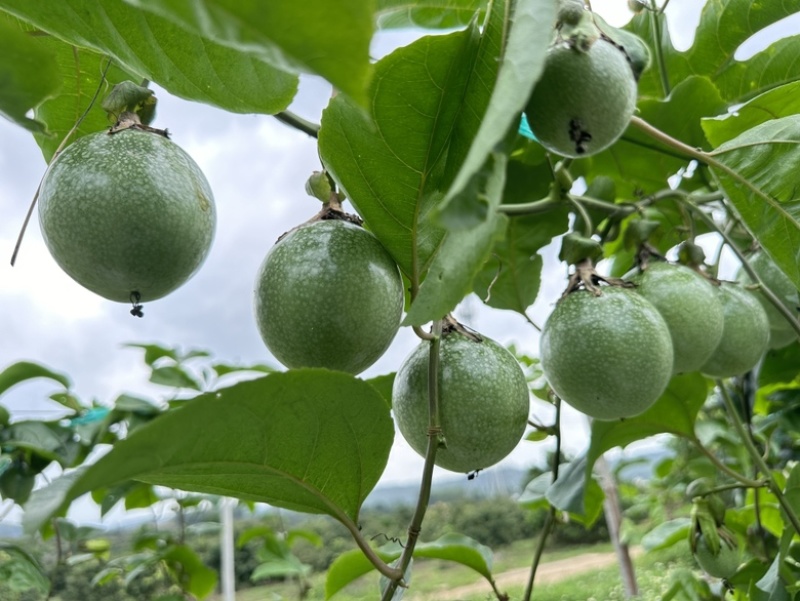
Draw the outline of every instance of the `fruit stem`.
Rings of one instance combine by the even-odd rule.
[[[739,249],[727,232],[727,231],[719,227],[712,217],[707,214],[689,200],[689,195],[684,195],[682,202],[697,215],[711,228],[717,232],[741,261],[742,267],[760,291],[775,308],[787,321],[800,336],[800,321],[795,315],[767,285],[763,281],[753,269],[744,253]]]
[[[767,480],[758,481],[759,486],[749,486],[739,482],[717,486],[697,494],[696,497],[705,497],[724,492],[744,488],[751,488],[755,489],[767,487],[769,484]]]
[[[584,205],[576,196],[566,195],[566,196],[569,201],[576,209],[584,223],[583,226],[584,231],[583,233],[586,238],[591,238],[594,232],[594,225],[591,218]]]
[[[767,480],[767,484],[771,491],[775,495],[797,534],[800,534],[800,519],[786,498],[780,486],[775,479],[772,472],[747,432],[734,406],[731,398],[721,379],[716,379],[715,383],[719,391],[729,417],[745,447],[755,464]]]
[[[394,569],[398,572],[397,576],[390,579],[388,584],[381,597],[382,601],[391,601],[398,586],[405,585],[402,581],[410,564],[416,544],[420,535],[422,524],[430,499],[436,453],[442,441],[442,436],[438,408],[438,396],[439,354],[443,324],[443,320],[438,320],[433,323],[432,337],[429,350],[428,377],[429,419],[428,430],[428,441],[418,499],[415,510],[408,528],[408,534],[404,550]]]
[[[534,588],[534,581],[543,553],[547,538],[555,523],[557,511],[555,507],[551,504],[547,517],[540,533],[531,568],[525,590],[522,599],[524,601],[530,601]],[[555,420],[552,430],[554,431],[556,443],[551,468],[553,476],[551,485],[557,480],[558,476],[561,453],[561,432],[560,428],[561,418],[561,400],[558,396],[554,395],[556,413]]]
[[[321,126],[305,119],[289,111],[283,111],[273,115],[277,120],[306,134],[314,138],[318,138],[318,133]]]

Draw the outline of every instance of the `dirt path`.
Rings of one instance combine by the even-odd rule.
[[[537,573],[535,583],[539,584],[556,582],[573,575],[600,569],[616,564],[617,560],[614,551],[605,553],[588,553],[568,558],[540,564]],[[410,599],[421,601],[457,601],[472,595],[484,593],[491,596],[491,588],[486,580],[482,579],[472,584],[446,589],[420,597],[410,595]],[[529,574],[529,568],[518,568],[495,575],[495,579],[498,589],[502,591],[509,587],[523,585],[527,582]],[[637,556],[641,550],[634,548],[631,553],[633,557]]]

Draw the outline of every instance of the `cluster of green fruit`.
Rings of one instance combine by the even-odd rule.
[[[134,303],[132,314],[142,316],[140,302],[159,299],[183,284],[198,269],[208,253],[215,226],[214,198],[198,166],[160,131],[135,123],[79,138],[52,162],[40,189],[40,221],[47,246],[62,269],[84,287],[110,300]],[[377,239],[352,217],[326,207],[318,216],[284,235],[266,256],[256,279],[255,310],[260,334],[273,355],[288,368],[321,367],[357,374],[379,360],[398,332],[405,300],[401,274],[394,260]],[[482,469],[502,459],[518,444],[527,423],[529,398],[526,380],[518,363],[506,349],[489,339],[452,332],[444,336],[441,346],[439,415],[444,443],[436,463],[448,469],[465,472]],[[398,426],[413,448],[424,455],[428,437],[428,343],[421,343],[402,365],[395,380],[393,404]]]
[[[748,290],[743,283],[715,281],[688,267],[658,261],[630,276],[631,287],[623,285],[573,291],[561,299],[545,324],[541,339],[541,358],[543,371],[554,391],[573,407],[596,419],[611,420],[639,415],[653,405],[663,393],[673,375],[696,371],[718,379],[739,375],[755,367],[769,346],[778,347],[797,339],[797,335],[783,315],[765,298]],[[787,278],[762,251],[758,251],[749,262],[766,286],[780,295],[781,302],[792,311],[798,310],[798,292]],[[739,279],[749,282],[744,274]]]

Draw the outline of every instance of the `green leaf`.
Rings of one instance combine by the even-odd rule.
[[[0,582],[12,590],[20,592],[34,590],[46,595],[50,589],[50,583],[49,579],[39,563],[28,551],[15,544],[0,541]]]
[[[758,381],[760,387],[778,383],[789,383],[800,379],[800,343],[796,342],[785,347],[778,349],[772,349],[768,350],[764,357],[761,367],[758,373]]]
[[[442,241],[444,231],[429,220],[429,213],[439,202],[447,185],[445,167],[451,133],[460,114],[462,99],[474,59],[478,38],[475,27],[448,35],[424,37],[378,61],[369,94],[372,118],[347,96],[337,95],[323,113],[319,139],[320,154],[328,172],[334,177],[371,230],[393,257],[404,273],[414,280],[424,273]]]
[[[665,18],[661,14],[657,19],[661,37],[657,39],[652,28],[651,11],[641,11],[625,28],[648,41],[652,56],[656,56],[654,45],[660,43],[666,71],[672,86],[692,75],[709,76],[720,91],[722,98],[731,103],[742,102],[776,86],[800,79],[796,66],[796,60],[800,36],[783,39],[746,61],[737,61],[733,56],[743,42],[768,26],[796,12],[797,8],[793,3],[771,2],[755,5],[749,0],[716,0],[704,4],[692,47],[686,52],[678,52],[671,43]],[[640,95],[664,96],[658,67],[654,67],[645,72],[639,82]]]
[[[86,491],[115,485],[130,479],[185,490],[237,497],[304,512],[328,514],[341,521],[357,522],[360,506],[383,472],[395,432],[386,402],[373,387],[347,374],[319,369],[306,369],[275,373],[200,396],[135,430],[93,465],[64,483],[62,477],[33,495],[26,508],[27,530],[35,530],[55,511]]]
[[[196,35],[160,16],[140,10],[118,0],[64,0],[54,3],[44,0],[2,0],[1,9],[70,44],[113,57],[115,61],[132,75],[124,79],[140,80],[147,79],[157,83],[176,96],[218,106],[229,111],[241,113],[273,113],[286,109],[297,89],[297,77],[267,63],[259,56],[245,54]]]
[[[250,580],[254,582],[266,579],[280,577],[304,576],[310,571],[310,567],[302,563],[298,558],[292,556],[285,558],[273,558],[269,561],[258,565],[253,570],[250,576]]]
[[[72,439],[72,431],[55,423],[49,423],[38,421],[20,421],[9,425],[9,434],[7,439],[3,441],[4,446],[12,446],[30,450],[44,458],[60,462],[64,465],[71,465],[77,455],[79,444]]]
[[[69,388],[71,385],[70,379],[65,375],[54,371],[40,364],[26,361],[20,361],[7,366],[0,374],[0,394],[2,394],[14,386],[24,381],[37,378],[45,378],[53,380],[61,384],[65,388]]]
[[[377,0],[376,16],[378,27],[384,29],[413,27],[414,28],[449,29],[463,27],[473,20],[476,14],[485,10],[487,0]]]
[[[663,147],[631,125],[619,140],[608,149],[592,157],[579,161],[578,171],[589,179],[602,175],[613,178],[622,196],[629,198],[663,189],[666,179],[688,164],[690,159]],[[709,148],[701,124],[701,118],[722,113],[727,109],[714,84],[707,77],[689,76],[676,85],[667,99],[643,98],[638,103],[639,116],[647,122],[692,147]]]
[[[495,210],[500,204],[505,177],[507,156],[499,152],[491,154],[486,168],[490,170],[483,185],[483,194],[488,204],[489,213],[486,220],[475,228],[449,232],[437,254],[404,320],[402,325],[422,325],[430,321],[441,318],[453,309],[472,288],[472,282],[478,271],[489,256],[495,240],[502,237],[507,225],[508,219]]]
[[[669,520],[660,523],[644,535],[642,538],[641,544],[646,551],[653,551],[668,548],[682,541],[688,540],[691,523],[691,519],[683,517]]]
[[[712,157],[723,164],[723,168],[712,166],[712,171],[746,225],[780,269],[800,288],[800,196],[797,185],[797,166],[800,162],[800,114],[768,121],[745,132],[712,152]]]
[[[26,113],[57,92],[62,79],[59,67],[53,56],[39,45],[29,34],[22,32],[10,19],[0,18],[0,85],[0,115],[32,132],[44,133],[47,125],[39,121],[26,117]]]
[[[177,388],[187,388],[199,391],[202,389],[202,385],[186,370],[176,365],[168,365],[166,366],[153,368],[150,377],[150,382],[165,386]]]
[[[482,39],[477,60],[467,88],[459,126],[464,133],[461,138],[469,144],[467,152],[462,149],[454,158],[458,172],[443,201],[439,211],[447,211],[450,202],[460,208],[474,199],[476,193],[468,187],[473,177],[484,168],[488,157],[511,129],[516,132],[520,115],[543,68],[555,21],[555,3],[550,0],[519,0],[515,2],[494,0]]]
[[[139,348],[144,350],[144,361],[147,365],[152,367],[159,359],[167,358],[177,362],[179,361],[179,354],[177,350],[173,348],[166,347],[156,344],[127,343],[123,346],[130,348]]]
[[[390,408],[392,404],[392,390],[396,372],[392,372],[392,373],[374,377],[365,381],[375,388],[385,400]]]
[[[539,475],[529,482],[518,499],[519,504],[528,509],[532,510],[549,507],[549,503],[546,497],[546,494],[552,483],[552,472],[548,471]]]
[[[665,391],[652,407],[640,415],[629,419],[614,421],[593,421],[592,425],[590,446],[587,455],[588,461],[587,468],[591,469],[597,459],[606,451],[617,446],[622,447],[655,434],[666,433],[692,438],[694,434],[694,423],[698,412],[707,398],[708,384],[706,379],[698,373],[674,375]]]
[[[199,555],[192,549],[184,544],[176,544],[171,546],[161,554],[162,559],[167,562],[170,569],[175,575],[182,589],[202,599],[206,597],[215,590],[218,578],[216,571],[205,565]]]
[[[547,490],[545,496],[549,503],[560,510],[568,512],[588,527],[595,522],[602,510],[604,495],[600,486],[591,474],[591,467],[588,462],[585,454],[561,467],[558,478]]]
[[[702,119],[702,126],[708,140],[715,147],[738,136],[747,130],[767,121],[800,113],[800,81],[790,83],[774,88],[752,99],[732,112],[716,117],[710,117]]]
[[[491,582],[493,581],[491,570],[493,556],[491,549],[466,536],[451,532],[431,542],[417,544],[413,554],[414,558],[425,558],[445,560],[461,564],[472,569]],[[328,599],[353,581],[375,569],[373,565],[359,549],[339,555],[331,565],[327,573],[325,598]],[[391,544],[376,550],[379,557],[388,563],[397,559],[402,554],[402,548],[396,544]]]
[[[337,2],[326,0],[307,0],[300,2],[289,0],[271,0],[265,3],[254,0],[203,0],[187,2],[165,2],[161,0],[124,0],[129,4],[158,15],[194,34],[236,51],[235,57],[254,56],[284,71],[300,70],[320,75],[332,83],[335,87],[363,104],[366,100],[365,92],[370,75],[369,48],[373,32],[374,0],[341,0]]]

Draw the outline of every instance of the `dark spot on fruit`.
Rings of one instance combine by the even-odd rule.
[[[580,119],[574,118],[569,121],[569,137],[575,144],[575,152],[578,154],[583,154],[587,151],[585,144],[592,140],[592,136],[589,132],[584,130]]]
[[[142,305],[140,304],[141,296],[138,291],[132,291],[130,295],[130,300],[132,304],[132,308],[130,311],[131,315],[140,318],[144,316],[142,309]]]

